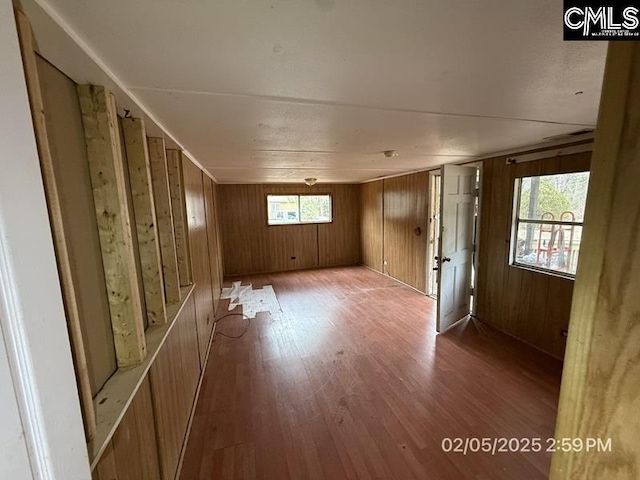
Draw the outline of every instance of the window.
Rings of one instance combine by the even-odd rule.
[[[584,214],[589,178],[589,172],[573,173],[519,178],[515,181],[514,222],[511,246],[511,264],[543,271],[553,272],[560,275],[573,278],[576,272],[583,226]]]
[[[331,195],[327,194],[321,195],[267,195],[268,225],[296,224],[315,223],[328,223],[332,222],[332,206]]]

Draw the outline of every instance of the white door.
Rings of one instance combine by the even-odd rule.
[[[441,170],[441,234],[438,257],[439,268],[437,324],[437,331],[442,332],[450,326],[470,313],[470,307],[472,272],[475,205],[475,192],[477,167],[470,167],[451,165],[444,165]]]

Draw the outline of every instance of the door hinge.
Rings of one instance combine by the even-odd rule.
[[[474,287],[471,287],[470,291],[470,295],[473,296],[474,296],[475,292],[475,291]]]
[[[474,195],[475,197],[479,197],[479,188],[475,188],[474,191]]]

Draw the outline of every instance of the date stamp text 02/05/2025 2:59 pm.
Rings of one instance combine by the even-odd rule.
[[[588,438],[519,438],[489,437],[480,438],[476,437],[459,437],[451,438],[445,437],[441,443],[442,450],[447,453],[460,453],[464,455],[471,453],[487,453],[493,455],[504,453],[551,452],[612,452],[612,439]]]

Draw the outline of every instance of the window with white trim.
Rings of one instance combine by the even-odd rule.
[[[330,194],[322,194],[316,195],[302,194],[300,195],[267,195],[267,205],[268,225],[299,224],[328,223],[332,222],[332,200]]]
[[[511,240],[511,265],[538,270],[572,278],[575,276],[580,248],[589,178],[589,172],[572,173],[516,178],[514,204],[514,219]]]

